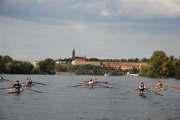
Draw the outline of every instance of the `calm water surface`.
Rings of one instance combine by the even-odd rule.
[[[129,93],[121,95],[121,93],[137,89],[137,87],[142,81],[147,85],[152,85],[156,84],[160,80],[140,77],[124,77],[116,76],[118,77],[90,76],[77,76],[73,75],[69,76],[61,75],[58,76],[54,75],[3,75],[3,77],[9,80],[18,80],[23,84],[29,76],[34,81],[41,83],[47,84],[48,85],[35,84],[35,86],[31,87],[32,90],[24,90],[20,95],[12,94],[8,94],[7,90],[0,90],[0,120],[180,120],[180,90],[175,89],[171,88],[161,91],[154,88],[148,88],[154,91],[163,95],[163,96],[158,95],[152,92],[146,91],[146,97],[139,96],[138,92]],[[100,86],[96,86],[92,89],[88,89],[87,86],[73,87],[66,87],[68,86],[79,85],[84,80],[95,79],[93,78],[97,78],[101,81],[105,81],[110,84],[100,84],[104,86],[112,87],[115,89],[112,89]],[[163,82],[167,85],[176,86],[180,86],[180,81],[172,79],[164,79]],[[0,82],[0,88],[12,86],[13,82],[2,81],[4,82]],[[43,92],[44,93],[35,92],[37,91]]]

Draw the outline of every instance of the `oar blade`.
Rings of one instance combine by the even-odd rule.
[[[158,95],[163,96],[165,96],[152,90],[150,90],[146,88],[145,89]]]
[[[129,93],[131,93],[138,90],[139,89],[134,89],[136,90],[133,90],[126,92],[119,94],[121,95]]]
[[[114,89],[114,87],[110,86],[112,87],[102,85],[98,85],[106,88]]]
[[[7,88],[0,88],[0,90],[9,89]]]
[[[167,87],[172,88],[180,90],[180,87],[178,86],[164,86]]]
[[[33,83],[43,85],[47,85],[47,84],[36,82],[33,81]]]
[[[43,92],[31,89],[26,89],[28,90],[40,93],[45,93]]]
[[[9,89],[14,87],[7,87],[5,88],[0,88],[0,90]]]
[[[84,86],[82,85],[77,85],[73,86],[66,86],[69,87],[75,87]]]

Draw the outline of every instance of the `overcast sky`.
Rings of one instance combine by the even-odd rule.
[[[72,51],[74,48],[77,56],[86,56],[88,58],[111,59],[119,59],[126,58],[124,59],[137,58],[141,59],[144,58],[150,58],[155,50],[163,50],[168,56],[173,55],[178,59],[180,56],[180,0],[0,0],[0,55],[8,55],[14,59],[33,62],[43,60],[47,58],[57,59],[62,58],[72,58]]]

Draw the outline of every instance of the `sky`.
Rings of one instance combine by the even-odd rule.
[[[176,58],[180,58],[180,0],[0,0],[0,55],[8,55],[14,59],[33,62],[43,60],[49,58],[56,60],[57,59],[71,58],[73,49],[75,48],[76,56],[86,56],[88,58],[113,59],[150,58],[155,50],[161,50],[165,52],[167,56],[173,56]]]

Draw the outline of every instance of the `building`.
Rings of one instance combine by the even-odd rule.
[[[88,65],[101,66],[101,63],[98,61],[86,61],[86,59],[80,58],[76,58],[76,59],[72,61],[72,65]]]
[[[130,71],[128,70],[133,70],[135,69],[140,70],[143,66],[147,66],[147,63],[142,63],[136,62],[138,63],[134,62],[136,63],[126,62],[108,62],[92,61],[87,61],[86,58],[86,54],[85,57],[80,57],[75,55],[75,49],[73,49],[72,56],[72,60],[71,64],[74,65],[91,65],[96,66],[107,67],[111,67],[123,70]],[[57,60],[56,59],[55,64],[67,65],[65,64],[67,64],[66,61],[62,61],[61,59]]]
[[[105,67],[109,67],[118,68],[122,70],[127,70],[140,69],[144,66],[147,66],[147,63],[138,63],[140,62],[135,63],[123,62],[102,62],[102,66]]]
[[[75,60],[75,50],[73,48],[72,56],[72,60]]]
[[[73,48],[72,57],[72,63],[70,64],[75,65],[88,65],[101,66],[100,62],[98,61],[86,61],[86,54],[85,57],[83,57],[75,56],[75,51]]]
[[[84,59],[85,61],[86,58],[86,54],[85,57],[76,56],[75,53],[75,49],[73,49],[72,56],[72,61],[76,60],[77,59]]]
[[[91,65],[105,67],[111,67],[123,70],[133,70],[135,69],[140,70],[143,66],[147,66],[147,63],[141,63],[137,62],[139,63],[122,62],[108,62],[92,61],[86,61],[86,57],[76,57],[75,55],[75,51],[73,48],[72,57],[72,63],[70,64],[75,65]]]

